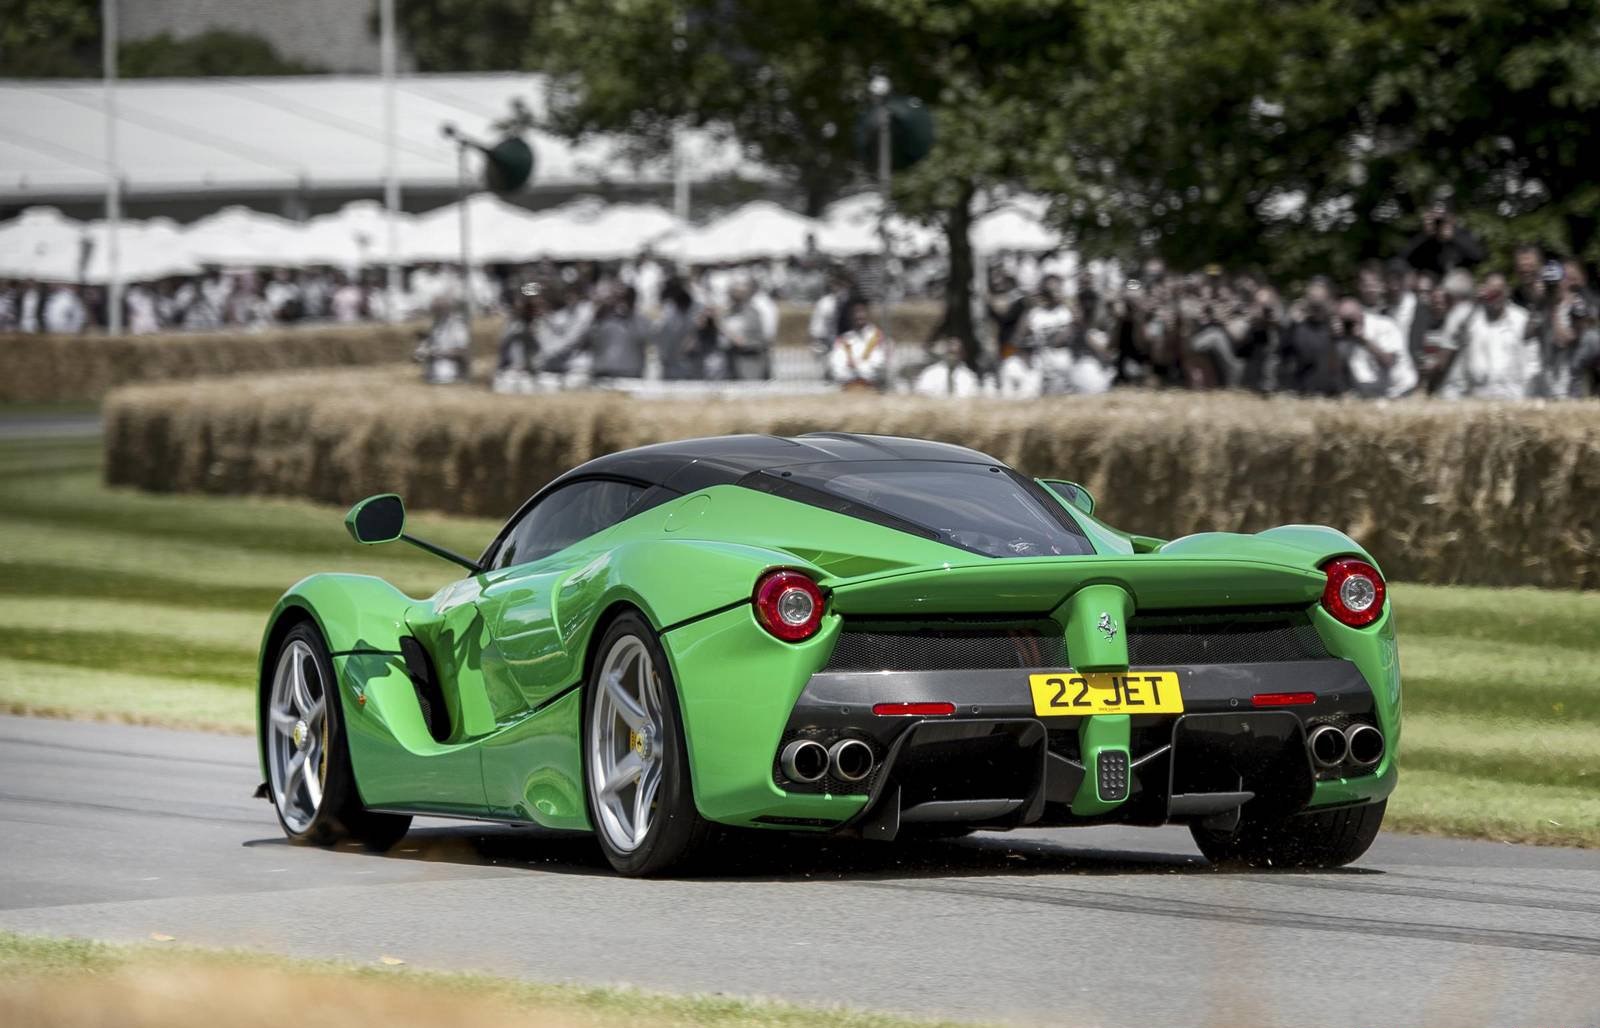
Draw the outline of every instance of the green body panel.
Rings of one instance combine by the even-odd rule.
[[[1126,755],[1129,751],[1131,718],[1127,715],[1096,715],[1080,719],[1079,730],[1080,751],[1084,766],[1088,770],[1071,805],[1072,813],[1081,816],[1092,816],[1110,812],[1126,800],[1104,800],[1098,789],[1098,777],[1095,772],[1101,753],[1109,751],[1119,751]]]
[[[840,618],[828,614],[818,635],[800,645],[779,642],[758,625],[748,604],[685,626],[667,635],[664,641],[679,692],[697,808],[708,819],[743,824],[763,815],[844,820],[861,809],[865,797],[785,793],[772,780],[773,757],[789,714],[810,676],[826,662],[839,632]]]
[[[583,697],[578,690],[571,690],[531,715],[482,743],[482,763],[484,786],[491,815],[514,820],[536,822],[550,828],[590,829],[585,805],[582,776],[580,730]]]
[[[1354,662],[1373,691],[1377,718],[1386,741],[1385,753],[1373,773],[1357,778],[1317,782],[1311,804],[1315,806],[1370,801],[1387,797],[1398,782],[1398,755],[1401,747],[1402,705],[1400,670],[1393,610],[1386,602],[1386,610],[1377,622],[1364,628],[1351,628],[1340,623],[1319,606],[1313,610],[1313,622],[1331,654]]]
[[[1055,613],[1055,617],[1064,627],[1068,654],[1073,654],[1074,668],[1080,671],[1111,671],[1126,670],[1129,664],[1126,627],[1127,619],[1133,608],[1133,600],[1126,590],[1116,585],[1101,583],[1087,585],[1073,593]]]
[[[711,487],[647,510],[541,561],[467,575],[426,600],[409,598],[378,578],[317,574],[295,585],[278,603],[263,641],[263,675],[280,617],[310,612],[333,650],[356,775],[363,799],[370,806],[529,821],[556,828],[586,829],[580,736],[586,674],[598,634],[619,609],[636,610],[657,629],[677,686],[697,807],[708,819],[747,826],[764,817],[844,822],[865,805],[862,795],[787,794],[773,782],[773,757],[795,701],[833,649],[843,615],[1010,614],[1054,617],[1087,671],[1127,667],[1126,620],[1139,610],[1269,605],[1309,605],[1330,652],[1355,662],[1373,688],[1389,750],[1374,776],[1317,784],[1315,804],[1379,799],[1394,788],[1400,717],[1400,688],[1391,614],[1364,630],[1342,626],[1314,605],[1326,581],[1318,566],[1333,555],[1369,556],[1342,532],[1292,525],[1254,536],[1210,532],[1165,543],[1116,531],[1063,502],[1097,552],[1087,557],[996,559],[766,493],[730,485]],[[819,635],[801,645],[779,642],[757,625],[749,602],[756,578],[773,567],[796,567],[814,576],[828,594],[828,612]],[[400,651],[406,634],[421,642],[435,664],[450,716],[450,735],[442,742],[430,735]],[[1099,717],[1081,726],[1088,747],[1127,746],[1127,725]],[[1073,809],[1104,813],[1088,779]],[[1110,639],[1098,628],[1101,612],[1117,623]]]

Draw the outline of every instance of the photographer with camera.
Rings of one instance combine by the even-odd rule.
[[[1369,310],[1356,297],[1345,297],[1338,304],[1337,334],[1344,348],[1349,381],[1355,392],[1364,397],[1399,398],[1411,392],[1417,385],[1418,377],[1405,339],[1395,321],[1386,315]]]
[[[1413,239],[1404,256],[1410,266],[1420,271],[1426,271],[1441,277],[1456,268],[1473,268],[1485,259],[1485,250],[1475,234],[1457,222],[1448,200],[1440,198],[1423,213],[1423,231]]]
[[[1288,328],[1283,332],[1280,353],[1280,387],[1303,396],[1337,396],[1346,391],[1345,363],[1333,322],[1333,305],[1331,285],[1327,279],[1319,276],[1310,281],[1302,298],[1291,308]]]

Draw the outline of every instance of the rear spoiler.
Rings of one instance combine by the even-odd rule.
[[[1136,610],[1146,610],[1309,605],[1321,596],[1327,578],[1320,570],[1258,559],[1154,553],[1129,556],[993,559],[978,563],[914,569],[835,583],[830,608],[841,614],[883,615],[1049,613],[1082,588],[1094,585],[1111,585],[1126,591]]]

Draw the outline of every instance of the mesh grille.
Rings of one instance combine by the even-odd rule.
[[[1138,615],[1128,621],[1129,663],[1136,666],[1227,664],[1323,659],[1330,655],[1304,610],[1256,612],[1218,612]]]
[[[925,671],[1069,666],[1062,628],[1051,620],[1023,622],[985,623],[847,624],[825,669],[829,671]]]
[[[825,670],[839,672],[971,670],[1071,667],[1062,629],[1055,621],[1041,619],[1025,621],[880,622],[866,619],[847,622]],[[1272,610],[1149,614],[1131,617],[1128,626],[1129,659],[1132,666],[1169,666],[1256,663],[1324,659],[1330,656],[1304,610]]]

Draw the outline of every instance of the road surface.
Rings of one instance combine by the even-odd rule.
[[[195,946],[238,946],[367,962],[389,955],[423,967],[478,970],[539,980],[620,983],[673,992],[723,992],[959,1018],[1090,1025],[1600,1024],[1600,852],[1384,835],[1357,866],[1335,873],[1224,874],[1208,869],[1182,830],[1088,829],[991,834],[917,849],[787,838],[729,854],[701,878],[648,881],[616,879],[586,839],[485,825],[424,822],[389,856],[286,845],[266,802],[250,798],[258,778],[249,738],[100,724],[0,717],[0,930],[136,941],[158,932]]]

